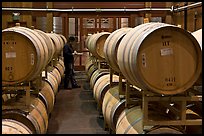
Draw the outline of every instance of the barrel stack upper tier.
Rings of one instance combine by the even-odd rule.
[[[110,34],[109,32],[99,32],[101,33],[97,33],[92,35],[88,38],[88,41],[86,41],[87,45],[87,47],[92,55],[98,59],[100,60],[104,60],[105,59],[104,52],[104,44],[107,38]]]
[[[202,55],[201,48],[198,42],[192,34],[188,32],[183,29],[173,25],[162,23],[155,23],[147,23],[137,26],[133,28],[122,28],[115,31],[108,36],[105,42],[104,49],[105,59],[114,70],[122,73],[127,80],[132,84],[144,90],[148,90],[157,93],[167,95],[171,95],[181,93],[185,91],[191,87],[195,83],[199,76],[201,72],[202,60]]]
[[[33,30],[28,28],[17,25],[17,26],[9,28],[2,30],[2,84],[4,85],[8,85],[6,84],[12,85],[24,82],[28,82],[34,80],[41,74],[43,70],[49,63],[54,57],[58,57],[61,53],[64,45],[66,42],[66,38],[62,35],[57,34],[53,33],[46,33],[40,30],[34,29]]]

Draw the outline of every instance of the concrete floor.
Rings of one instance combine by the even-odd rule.
[[[60,89],[64,87],[63,86],[62,84],[59,88],[59,91],[56,96],[56,100],[53,111],[52,111],[50,115],[48,127],[47,134],[108,134],[108,132],[104,130],[104,124],[103,119],[99,118],[99,112],[97,109],[97,105],[95,99],[93,98],[93,94],[91,89],[89,87],[89,82],[87,81],[87,77],[85,73],[86,72],[76,72],[76,79],[79,85],[81,85],[81,88],[74,89],[70,90],[66,89]]]

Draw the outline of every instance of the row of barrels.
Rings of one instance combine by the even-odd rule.
[[[62,56],[62,50],[64,45],[67,41],[65,37],[64,36],[60,34],[50,33],[46,33],[40,30],[36,29],[32,29],[24,27],[22,27],[18,24],[14,27],[13,27],[2,30],[2,84],[3,86],[19,84],[23,82],[27,82],[35,80],[42,72],[49,63],[51,63],[54,58],[59,58],[57,57]]]
[[[140,25],[133,28],[121,28],[111,33],[107,32],[102,32],[91,35],[86,40],[87,47],[92,55],[93,56],[100,60],[105,60],[113,70],[117,72],[122,74],[131,84],[136,86],[144,90],[151,91],[158,94],[167,95],[173,95],[185,92],[187,90],[192,87],[201,75],[202,67],[202,42],[200,42],[195,38],[193,34],[183,29],[173,25],[162,23],[155,23],[151,22]],[[202,33],[202,29],[200,32]]]
[[[60,59],[56,64],[55,66],[51,67],[50,66],[50,71],[47,72],[47,77],[42,79],[42,87],[38,94],[36,95],[35,95],[31,93],[30,98],[30,104],[26,109],[24,105],[26,101],[26,95],[16,94],[3,94],[2,97],[2,104],[6,107],[2,109],[2,134],[46,134],[48,126],[48,124],[49,114],[50,116],[54,106],[54,105],[57,92],[58,92],[58,88],[61,82],[61,78],[63,78],[64,70],[64,64],[62,60]],[[41,75],[45,76],[45,71],[43,71]]]
[[[120,99],[119,94],[119,76],[114,74],[112,78],[112,85],[110,85],[110,72],[106,69],[98,69],[91,61],[94,57],[90,57],[87,61],[86,66],[86,71],[90,84],[90,88],[93,89],[93,96],[96,101],[98,110],[104,117],[104,121],[113,133],[120,134],[198,134],[202,133],[202,126],[197,126],[189,125],[185,126],[179,125],[172,125],[162,126],[156,125],[150,126],[144,130],[143,127],[143,114],[141,106],[142,104],[142,92],[137,90],[138,94],[133,98],[138,101],[138,105],[133,105],[129,108],[125,107],[126,99]],[[159,102],[154,102],[149,105],[149,110],[148,115],[150,120],[158,120],[162,121],[173,120],[177,120],[180,113],[176,113],[171,109],[177,109],[179,107],[176,102],[172,107],[174,108],[170,109]],[[186,110],[187,119],[198,119],[202,118],[202,112],[197,110],[197,108],[201,109],[203,104],[195,102],[191,108],[189,108],[192,103],[189,103]],[[132,86],[131,91],[137,91],[136,87]],[[173,105],[170,102],[169,105]]]
[[[90,83],[90,88],[93,89],[93,97],[95,98],[99,112],[102,112],[105,121],[110,129],[117,134],[186,134],[202,134],[202,125],[160,125],[150,126],[144,130],[143,125],[142,99],[142,93],[135,88],[139,87],[144,90],[148,90],[161,94],[177,94],[185,91],[193,85],[199,78],[202,83],[201,68],[201,60],[202,38],[198,38],[202,35],[202,29],[192,33],[187,32],[171,25],[163,24],[149,24],[145,24],[137,28],[122,28],[111,33],[104,32],[98,33],[88,37],[86,43],[91,55],[87,60],[85,67]],[[110,86],[110,74],[109,72],[103,75],[98,73],[108,70],[97,69],[97,64],[94,64],[94,59],[106,60],[112,69],[117,72],[122,72],[126,79],[133,84],[133,88],[130,89],[138,94],[134,96],[138,103],[130,108],[125,107],[126,99],[119,99],[119,79],[118,75],[113,75],[112,81],[115,83]],[[179,111],[180,103],[168,103],[169,107],[160,102],[154,102],[149,105],[149,110],[148,115],[150,120],[169,121],[179,119],[180,113],[175,113],[175,109]],[[159,76],[167,74],[168,76],[168,70],[171,71],[176,68],[178,76],[174,78],[178,83],[177,87],[166,88],[152,80],[157,80]],[[187,103],[186,110],[186,119],[202,119],[202,102],[193,102],[191,101]],[[192,64],[193,66],[183,73],[180,71],[188,69],[185,67]],[[148,81],[152,86],[150,87],[143,88]],[[186,76],[185,74],[191,72],[191,77]],[[172,63],[175,59],[179,59],[179,62]],[[142,74],[142,69],[146,68],[150,65]],[[189,78],[184,81],[180,81],[184,78]],[[124,39],[127,34],[129,34],[125,41]],[[154,60],[159,60],[160,65]],[[133,81],[137,79],[138,80],[137,84]],[[181,40],[179,37],[175,38],[178,35],[182,37]],[[139,40],[140,44],[136,44],[137,40]],[[156,70],[158,75],[154,75]],[[157,56],[159,52],[161,56]],[[173,61],[171,57],[175,57]],[[155,66],[161,66],[157,68],[157,70]],[[174,70],[171,74],[175,74]],[[183,42],[184,39],[188,41]],[[161,70],[165,71],[163,74]],[[154,86],[157,90],[155,92]],[[163,42],[167,40],[167,43]],[[189,63],[185,61],[191,61]],[[184,67],[181,67],[184,63]],[[128,71],[131,69],[132,67],[132,71]],[[120,57],[120,62],[118,61]],[[169,81],[170,79],[165,79]]]
[[[8,89],[8,90],[3,90],[2,101],[2,134],[46,134],[48,126],[48,120],[54,107],[55,99],[60,84],[63,77],[65,68],[64,66],[62,50],[65,43],[67,42],[65,37],[60,34],[50,33],[46,33],[40,30],[22,27],[17,24],[17,26],[9,28],[2,30],[2,85]],[[31,82],[28,96],[25,92],[28,90],[22,89],[15,89],[16,92],[10,91],[9,87],[21,87],[24,83],[28,83]],[[36,91],[37,87],[40,90]]]

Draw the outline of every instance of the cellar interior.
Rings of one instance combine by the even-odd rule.
[[[2,134],[202,134],[202,2],[2,2]],[[65,59],[65,49],[70,43],[73,47],[73,62],[70,68]],[[66,73],[71,69],[71,76]],[[74,87],[74,79],[78,85]]]

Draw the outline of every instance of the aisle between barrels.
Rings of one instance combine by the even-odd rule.
[[[70,90],[66,89],[59,89],[59,91],[56,96],[56,101],[54,105],[54,108],[50,115],[48,127],[47,134],[107,134],[108,132],[103,130],[103,119],[99,119],[99,113],[97,110],[97,105],[95,99],[94,101],[92,90],[90,90],[89,86],[89,82],[84,79],[83,74],[84,73],[78,72],[80,73],[76,73],[76,78],[78,82],[81,86],[81,88],[74,89]]]

